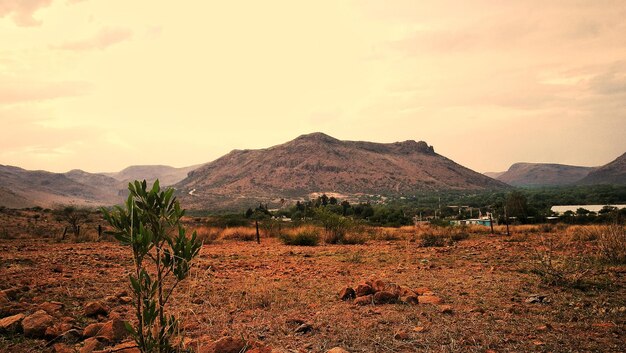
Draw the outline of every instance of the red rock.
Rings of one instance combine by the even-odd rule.
[[[415,289],[414,288],[414,292],[421,296],[421,295],[425,295],[425,293],[432,293],[432,292],[429,288],[425,287],[419,287]]]
[[[81,353],[91,353],[95,351],[105,347],[105,344],[98,339],[94,337],[92,337],[84,341],[84,345],[83,346],[79,351]]]
[[[446,314],[453,314],[453,310],[452,306],[448,305],[440,305],[439,308],[440,312]]]
[[[388,284],[388,283],[380,279],[379,279],[372,281],[372,287],[375,292],[384,291],[385,291]]]
[[[340,293],[339,294],[340,299],[345,301],[346,300],[352,299],[356,298],[356,292],[351,287],[347,287],[343,289],[342,289]]]
[[[413,296],[417,296],[417,292],[416,294],[414,291],[407,287],[401,286],[399,289],[399,295],[402,297]]]
[[[391,292],[385,291],[382,291],[375,293],[373,299],[375,304],[388,304],[396,302],[398,298],[398,296]]]
[[[360,297],[370,295],[375,293],[373,292],[375,292],[371,286],[365,283],[362,283],[358,285],[356,290],[355,293],[357,298]]]
[[[63,343],[55,343],[52,347],[52,352],[55,353],[73,353],[74,351],[75,350],[71,347]]]
[[[47,328],[53,325],[54,318],[41,309],[33,314],[24,318],[22,321],[22,326],[25,336],[30,337],[39,338],[43,338],[45,334]]]
[[[438,304],[442,303],[442,299],[436,296],[432,295],[424,295],[418,297],[419,299],[419,303],[432,304]]]
[[[349,353],[349,352],[342,348],[338,347],[334,347],[326,352],[327,353]]]
[[[413,305],[417,305],[419,302],[418,296],[416,295],[407,295],[409,296],[404,296],[400,298],[400,301],[403,303]]]
[[[107,315],[109,311],[109,309],[106,305],[101,302],[89,302],[84,308],[84,315],[87,316],[91,316],[93,317],[99,315]]]
[[[364,305],[369,305],[373,303],[373,295],[369,294],[369,295],[357,297],[354,301],[354,304],[363,306]]]
[[[97,334],[98,337],[103,337],[112,342],[120,341],[128,336],[128,332],[125,327],[124,321],[118,319],[114,319],[109,321],[103,325]]]
[[[213,342],[206,346],[200,347],[196,353],[241,353],[246,346],[246,342],[240,338],[235,338],[230,336],[220,338],[219,340]]]
[[[0,319],[0,332],[17,332],[21,331],[22,328],[21,323],[25,316],[24,314],[19,314],[11,316]]]
[[[47,302],[40,304],[38,307],[38,309],[46,311],[48,314],[53,315],[63,308],[65,304],[58,302]]]
[[[20,288],[13,287],[13,288],[6,289],[1,291],[8,299],[12,301],[16,300],[19,295],[20,291],[21,292]]]
[[[6,293],[2,292],[0,292],[0,304],[4,304],[10,302],[10,300]]]
[[[83,331],[83,336],[86,337],[93,337],[98,336],[99,333],[104,325],[104,323],[95,323],[87,326]]]
[[[119,353],[141,353],[135,342],[125,342],[116,345],[108,349],[103,350],[99,351],[93,351],[93,353],[108,353],[112,352]]]
[[[407,332],[401,331],[394,333],[394,339],[399,340],[408,340],[410,339],[410,335]]]

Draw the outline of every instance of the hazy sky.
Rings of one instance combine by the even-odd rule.
[[[285,142],[301,134],[321,131],[340,139],[385,142],[421,139],[435,146],[435,151],[479,172],[505,170],[514,162],[554,162],[589,166],[605,164],[626,150],[626,1],[525,1],[356,1],[270,1],[0,0],[0,164],[16,165],[27,169],[115,171],[132,164],[163,164],[183,166],[210,161],[234,149],[261,148]]]

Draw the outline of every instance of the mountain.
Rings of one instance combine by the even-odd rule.
[[[626,185],[626,152],[613,161],[592,171],[588,175],[577,183],[587,185],[594,184],[611,184]]]
[[[588,175],[594,168],[559,164],[537,163],[515,163],[504,173],[496,177],[496,179],[513,186],[560,186],[573,184]]]
[[[500,176],[506,172],[484,172],[483,174],[491,178],[496,179]]]
[[[121,171],[112,173],[100,173],[113,178],[126,184],[135,180],[141,180],[146,179],[147,182],[152,183],[157,179],[159,179],[161,186],[167,186],[172,185],[180,181],[186,177],[189,172],[201,166],[201,164],[187,167],[178,168],[162,165],[145,165],[131,166],[126,168]]]
[[[122,201],[119,190],[119,182],[114,179],[101,175],[93,174],[78,170],[74,170],[67,173],[55,173],[44,171],[31,171],[12,166],[0,165],[0,206],[19,208],[36,206],[49,207],[54,207],[59,205],[70,204],[82,206],[93,206],[114,204]]]
[[[434,152],[434,148],[425,142],[408,141],[391,143],[378,143],[358,141],[342,141],[321,133],[312,133],[283,144],[268,148],[255,150],[234,150],[226,155],[189,173],[188,177],[174,185],[186,207],[199,208],[225,207],[255,202],[285,199],[299,199],[318,192],[337,193],[348,198],[370,194],[393,195],[409,195],[417,191],[438,190],[478,190],[507,188],[505,184],[466,168]]]

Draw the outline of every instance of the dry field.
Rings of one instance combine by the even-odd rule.
[[[179,316],[185,336],[200,346],[226,335],[264,343],[279,352],[324,352],[336,346],[352,352],[623,352],[626,346],[626,264],[607,263],[604,235],[608,228],[551,226],[512,227],[513,236],[491,236],[485,228],[473,228],[460,231],[407,227],[399,229],[366,229],[367,243],[358,245],[287,246],[275,238],[263,237],[260,243],[238,240],[233,231],[222,238],[219,230],[201,229],[211,241],[203,246],[190,278],[182,283],[170,309]],[[133,321],[132,307],[124,299],[128,294],[128,275],[131,270],[130,250],[112,241],[91,241],[95,227],[84,226],[89,235],[79,242],[71,239],[61,242],[54,238],[63,226],[44,215],[33,220],[33,213],[0,214],[0,290],[15,289],[0,306],[0,317],[23,313],[27,315],[43,308],[60,322],[68,322],[81,332],[88,324],[116,317]],[[442,300],[441,304],[392,304],[359,306],[337,297],[341,289],[374,279],[380,279],[413,289],[425,287]],[[0,352],[32,352],[53,351],[53,346],[43,339],[26,338],[19,332],[0,333]],[[86,303],[100,300],[110,309],[107,316],[85,317],[84,310]],[[420,247],[423,234],[447,237],[444,246]],[[80,338],[77,343],[63,345],[70,351],[79,351],[85,345]],[[613,229],[619,237],[624,228]],[[44,304],[57,301],[63,305]]]

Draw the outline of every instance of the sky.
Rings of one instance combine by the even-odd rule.
[[[303,134],[320,131],[340,139],[385,142],[424,140],[438,153],[479,172],[506,170],[514,162],[544,162],[591,166],[606,164],[626,151],[626,1],[593,0],[457,1],[380,0],[256,1],[0,0],[0,164],[62,172],[77,168],[92,172],[117,171],[134,164],[163,164],[179,167],[208,162],[234,149],[263,148],[283,143]]]

